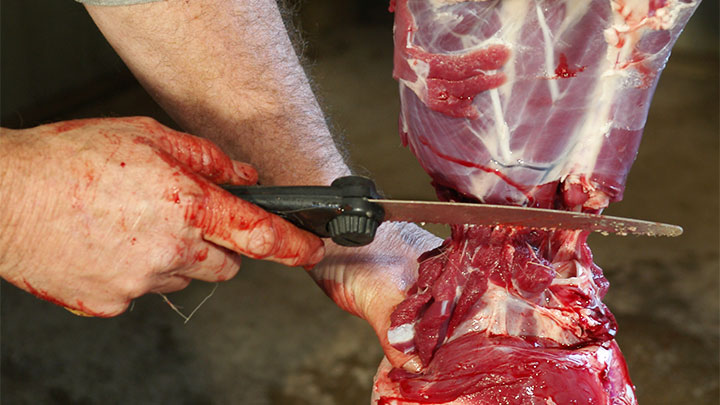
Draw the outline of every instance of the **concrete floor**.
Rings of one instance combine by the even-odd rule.
[[[220,285],[215,293],[186,325],[157,295],[136,300],[131,312],[110,320],[79,318],[3,283],[0,312],[2,321],[2,402],[8,404],[135,404],[365,404],[369,399],[372,377],[382,354],[369,326],[337,309],[302,271],[247,259],[238,277]],[[690,47],[675,51],[657,89],[639,156],[631,172],[624,201],[610,208],[606,213],[666,221],[683,225],[686,234],[675,239],[594,236],[591,243],[597,261],[612,284],[606,302],[619,320],[619,339],[641,404],[718,404],[718,343],[720,336],[718,320],[718,52],[698,52]],[[391,76],[391,27],[386,16],[345,23],[342,30],[324,22],[305,28],[310,34],[307,52],[319,92],[339,132],[344,133],[356,166],[370,174],[391,197],[434,199],[427,177],[408,150],[401,147],[397,131],[397,87]],[[166,117],[138,86],[132,86],[57,119],[104,115],[149,115],[167,121]],[[195,281],[187,290],[170,295],[171,300],[189,312],[212,291],[214,285]],[[323,21],[323,10],[306,10],[308,21]],[[441,235],[447,230],[432,228]]]

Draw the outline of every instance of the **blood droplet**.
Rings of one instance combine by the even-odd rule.
[[[556,76],[553,78],[565,78],[576,77],[577,73],[585,70],[585,67],[583,66],[573,69],[569,67],[565,53],[560,53],[558,66],[556,67],[555,72]]]

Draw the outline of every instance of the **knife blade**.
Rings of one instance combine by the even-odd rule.
[[[399,221],[421,223],[494,225],[512,226],[543,229],[568,229],[598,232],[604,235],[614,234],[623,236],[628,235],[659,236],[675,237],[681,235],[683,230],[680,226],[642,220],[602,215],[545,209],[512,206],[447,202],[400,200],[368,199],[372,203],[378,204],[384,209],[386,221]]]
[[[394,221],[424,223],[492,225],[512,226],[542,229],[572,229],[599,232],[604,235],[615,234],[620,235],[679,236],[682,232],[682,227],[649,221],[590,214],[544,209],[497,205],[426,201],[385,200],[376,190],[372,180],[359,176],[345,176],[337,179],[329,186],[223,186],[224,189],[236,196],[259,206],[321,237],[331,237],[336,243],[346,246],[363,246],[373,241],[377,227],[384,221]]]

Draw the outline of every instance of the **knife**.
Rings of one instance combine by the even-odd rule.
[[[361,246],[369,244],[374,238],[377,227],[384,221],[454,224],[497,225],[533,228],[545,230],[564,229],[594,231],[603,234],[659,236],[679,236],[684,231],[679,226],[641,220],[557,210],[498,205],[449,202],[392,200],[382,198],[371,179],[360,176],[347,176],[336,179],[330,186],[241,186],[223,185],[224,189],[236,196],[284,218],[296,225],[321,237],[329,237],[338,244],[345,246]]]

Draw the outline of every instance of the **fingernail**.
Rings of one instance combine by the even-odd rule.
[[[415,356],[409,360],[405,363],[403,364],[402,368],[407,371],[413,373],[417,374],[418,373],[423,369],[422,365],[419,359],[419,357]]]
[[[233,168],[236,174],[241,178],[251,184],[257,183],[258,179],[258,174],[256,170],[251,166],[247,164],[241,162],[233,161]]]

